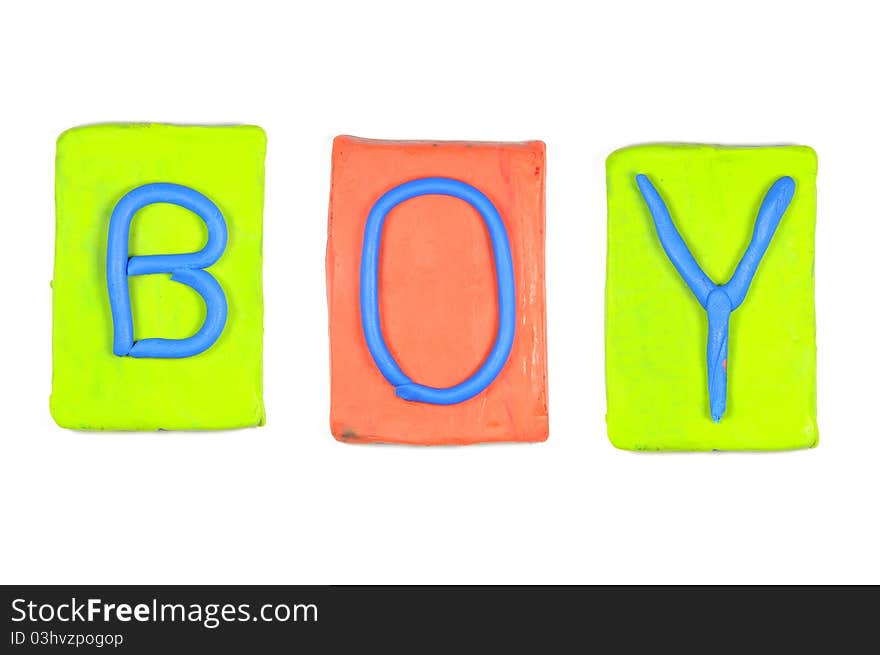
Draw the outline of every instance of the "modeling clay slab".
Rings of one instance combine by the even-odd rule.
[[[548,435],[544,278],[544,146],[541,142],[513,143],[411,142],[369,140],[342,136],[334,140],[326,270],[331,344],[331,431],[339,441],[426,444],[460,444],[494,441],[543,441]]]
[[[262,217],[266,136],[255,126],[198,127],[148,124],[108,124],[73,128],[58,137],[56,164],[56,240],[53,291],[53,385],[50,409],[60,427],[102,430],[221,429],[263,425],[265,417],[262,395]]]
[[[606,292],[606,378],[608,434],[614,446],[634,450],[782,450],[817,445],[815,316],[813,271],[817,159],[810,147],[726,147],[687,145],[644,145],[617,150],[607,159],[608,241]],[[662,204],[684,244],[675,242]],[[691,263],[679,246],[686,246],[697,266]],[[709,399],[709,375],[715,398]]]

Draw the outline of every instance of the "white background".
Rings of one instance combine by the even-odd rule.
[[[13,583],[880,582],[880,432],[877,428],[878,226],[878,20],[855,2],[624,2],[591,9],[555,2],[311,2],[151,2],[5,3],[0,11],[0,281],[4,308],[0,322],[0,582]],[[543,139],[548,145],[547,262],[551,435],[545,444],[434,448],[343,445],[328,430],[329,385],[324,263],[331,138],[341,133],[380,138],[507,140]],[[820,445],[816,450],[775,454],[636,454],[615,450],[605,437],[603,369],[603,298],[605,231],[604,158],[618,146],[662,140],[743,144],[806,143],[819,152],[817,279]],[[269,134],[265,219],[265,368],[266,428],[219,433],[105,434],[59,430],[49,417],[54,140],[64,128],[99,121],[244,122],[260,124]]]

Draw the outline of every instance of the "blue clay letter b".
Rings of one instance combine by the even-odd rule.
[[[227,304],[225,294],[216,279],[204,269],[214,264],[223,254],[227,241],[227,230],[224,218],[219,209],[209,198],[189,187],[168,183],[152,183],[135,188],[120,199],[111,214],[107,252],[107,282],[114,330],[113,351],[115,355],[142,358],[184,358],[200,354],[212,346],[223,332],[227,317]],[[193,336],[182,339],[151,338],[135,341],[128,283],[128,276],[169,273],[172,280],[189,286],[202,296],[206,306],[206,318],[200,330]],[[205,222],[208,232],[207,244],[200,251],[180,254],[139,256],[128,257],[128,243],[131,224],[134,216],[140,209],[155,203],[167,203],[180,206],[196,214]]]

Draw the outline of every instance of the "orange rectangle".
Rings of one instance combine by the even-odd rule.
[[[366,140],[342,135],[334,140],[326,265],[331,355],[331,432],[344,442],[389,442],[419,444],[460,444],[497,441],[544,441],[548,435],[544,258],[545,205],[544,201],[545,149],[543,142],[491,143]],[[383,194],[404,182],[431,177],[451,178],[473,186],[486,195],[501,215],[508,235],[515,282],[516,322],[510,357],[493,382],[478,395],[457,404],[439,405],[403,400],[379,370],[367,346],[361,322],[360,273],[365,224],[372,207]],[[378,271],[378,299],[382,333],[390,353],[409,378],[423,385],[449,388],[478,370],[493,346],[499,322],[496,273],[489,233],[477,210],[465,201],[445,195],[425,195],[404,201],[389,212],[382,231]]]

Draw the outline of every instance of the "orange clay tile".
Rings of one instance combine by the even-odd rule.
[[[545,147],[542,142],[507,143],[387,141],[341,136],[334,139],[326,266],[331,354],[331,432],[343,442],[388,442],[430,445],[504,441],[542,442],[548,435],[544,258],[545,207],[544,203]],[[362,332],[359,299],[361,249],[366,218],[375,201],[389,189],[418,177],[452,177],[481,189],[499,210],[509,237],[516,283],[516,331],[510,358],[494,382],[474,398],[458,404],[442,406],[406,401],[397,397],[372,360]],[[440,387],[458,384],[478,369],[493,345],[498,325],[495,273],[491,245],[486,227],[476,210],[462,200],[433,194],[408,200],[391,211],[383,229],[379,268],[379,298],[382,329],[390,351],[405,373],[417,383]]]

